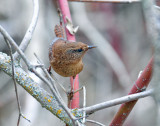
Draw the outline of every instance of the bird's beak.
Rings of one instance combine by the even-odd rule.
[[[88,49],[96,48],[98,46],[88,46]]]

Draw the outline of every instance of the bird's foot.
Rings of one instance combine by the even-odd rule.
[[[51,66],[49,66],[49,68],[47,70],[50,75],[52,75],[51,68]]]

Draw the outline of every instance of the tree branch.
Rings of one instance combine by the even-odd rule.
[[[139,2],[142,0],[69,0],[67,1],[76,2],[94,2],[107,3],[130,3],[135,2]]]
[[[67,113],[66,113],[62,107],[62,106],[54,95],[49,94],[49,93],[39,86],[39,84],[34,81],[21,67],[17,61],[15,61],[15,78],[18,84],[22,86],[25,90],[37,100],[41,105],[52,113],[63,121],[70,126],[72,126],[72,122],[70,118]],[[12,76],[12,72],[11,61],[10,57],[8,56],[4,53],[0,52],[0,69],[2,70],[10,76]],[[77,112],[73,111],[74,114],[75,112],[75,116],[80,117],[83,115],[79,112]]]
[[[67,25],[67,18],[71,23],[72,21],[69,8],[68,1],[66,0],[58,0],[60,8],[62,13],[63,19],[65,26]],[[78,92],[74,94],[71,102],[71,106],[72,110],[74,108],[79,108],[79,92]],[[75,91],[79,89],[79,77],[77,74],[76,77],[75,76],[74,81],[73,80],[72,76],[71,78],[70,76],[71,88],[73,88],[73,82],[74,82],[74,92]],[[66,30],[66,34],[67,40],[69,40],[71,42],[76,42],[75,36],[71,34],[67,28],[64,30]]]
[[[33,12],[33,16],[29,27],[28,30],[27,30],[25,35],[19,47],[21,51],[22,50],[24,52],[28,46],[32,37],[34,31],[37,24],[39,12],[39,0],[31,0],[33,1],[33,5],[34,9]],[[15,59],[16,58],[17,58],[19,54],[17,52],[13,55]]]
[[[86,122],[88,122],[101,126],[105,126],[105,125],[99,122],[92,120],[86,119]]]

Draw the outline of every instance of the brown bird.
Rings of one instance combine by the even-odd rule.
[[[83,64],[82,59],[84,55],[87,51],[89,49],[95,48],[95,46],[88,46],[88,45],[81,42],[70,42],[64,39],[64,31],[62,27],[57,25],[56,27],[55,25],[55,33],[57,37],[52,42],[49,49],[49,57],[50,63],[55,72],[62,76],[66,77],[70,77],[72,76],[73,78],[82,71],[83,67]]]

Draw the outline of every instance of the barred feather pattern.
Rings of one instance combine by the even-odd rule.
[[[54,30],[56,37],[61,38],[65,38],[64,29],[61,25],[56,25]]]

